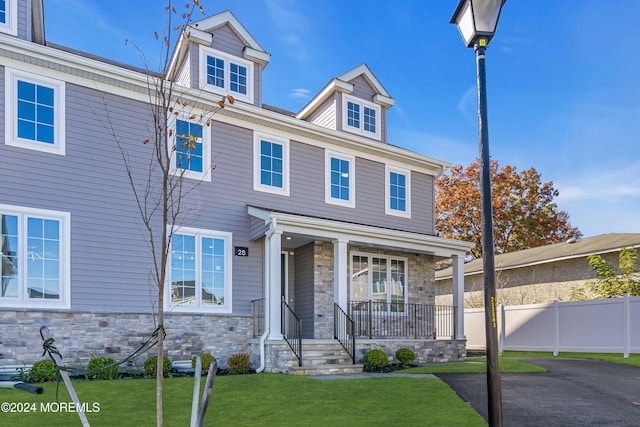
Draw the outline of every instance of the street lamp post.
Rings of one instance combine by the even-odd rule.
[[[479,144],[481,174],[480,182],[482,225],[482,242],[484,289],[485,320],[487,363],[488,421],[490,426],[502,426],[502,407],[496,305],[496,293],[491,186],[486,87],[485,50],[495,32],[502,7],[506,0],[460,0],[451,21],[457,25],[466,46],[475,48],[477,68]]]

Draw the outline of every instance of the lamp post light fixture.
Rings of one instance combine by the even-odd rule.
[[[496,304],[496,291],[491,186],[486,87],[485,51],[496,30],[501,10],[506,0],[460,0],[458,5],[450,22],[456,24],[467,47],[473,47],[476,54],[478,98],[478,127],[481,174],[480,181],[482,228],[482,243],[484,290],[485,322],[487,362],[488,422],[490,426],[502,426],[502,403],[499,358]]]

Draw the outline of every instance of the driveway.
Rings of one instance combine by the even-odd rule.
[[[555,359],[519,359],[525,362],[546,368],[548,373],[505,373],[501,374],[503,424],[508,427],[533,426],[640,426],[640,368],[636,367],[597,361],[553,358]],[[464,400],[470,404],[487,420],[487,403],[486,374],[437,374]]]

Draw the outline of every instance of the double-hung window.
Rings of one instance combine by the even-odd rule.
[[[64,119],[65,101],[65,87],[64,82],[25,72],[5,68],[5,143],[8,145],[63,155],[65,154],[65,123]]]
[[[326,150],[325,153],[325,202],[327,203],[351,207],[355,207],[355,157]]]
[[[411,175],[409,170],[390,166],[387,165],[385,169],[385,213],[389,215],[395,215],[410,218],[411,216]]]
[[[0,214],[1,232],[0,236],[1,272],[0,306],[5,307],[70,308],[69,282],[70,272],[70,217],[69,213],[0,205]]]
[[[407,300],[406,286],[407,282],[407,258],[391,257],[362,253],[353,253],[351,261],[351,298],[355,303],[370,301],[372,310],[377,312],[404,313]]]
[[[170,144],[167,145],[171,151],[171,165],[172,171],[176,174],[183,174],[185,177],[207,181],[211,181],[211,134],[210,127],[203,123],[191,121],[185,117],[179,116],[171,120],[170,127]]]
[[[0,0],[0,32],[2,32],[15,36],[17,35],[17,0]]]
[[[225,96],[231,95],[236,99],[242,100],[246,102],[253,103],[253,63],[242,58],[236,57],[217,50],[202,46],[200,48],[200,69],[199,74],[200,88]]]
[[[342,94],[343,106],[342,112],[343,120],[343,130],[377,139],[381,139],[381,134],[380,129],[381,125],[380,120],[381,110],[380,106],[346,94]]]
[[[170,284],[167,288],[170,293],[169,300],[173,310],[189,312],[231,312],[232,281],[231,254],[232,234],[230,233],[181,227],[175,230],[172,236],[170,262]]]
[[[281,137],[254,132],[254,190],[258,191],[262,191],[289,196],[289,140]]]

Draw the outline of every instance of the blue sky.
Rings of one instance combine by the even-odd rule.
[[[637,45],[637,24],[640,20],[640,2],[636,0],[541,0],[530,2],[512,0],[505,3],[497,33],[487,52],[490,148],[492,157],[502,165],[514,165],[520,170],[533,167],[541,173],[543,181],[553,181],[560,194],[557,200],[560,209],[569,212],[571,223],[588,236],[614,232],[640,232],[640,57]],[[455,25],[448,24],[458,0],[326,0],[311,2],[304,0],[201,0],[207,16],[229,9],[272,57],[263,77],[263,102],[296,112],[331,79],[365,62],[396,101],[388,114],[388,141],[431,157],[467,166],[478,156],[475,63],[474,50],[465,48]],[[134,40],[148,56],[159,49],[152,32],[164,33],[164,1],[44,0],[46,40],[135,65],[142,65],[138,54],[124,39]]]

